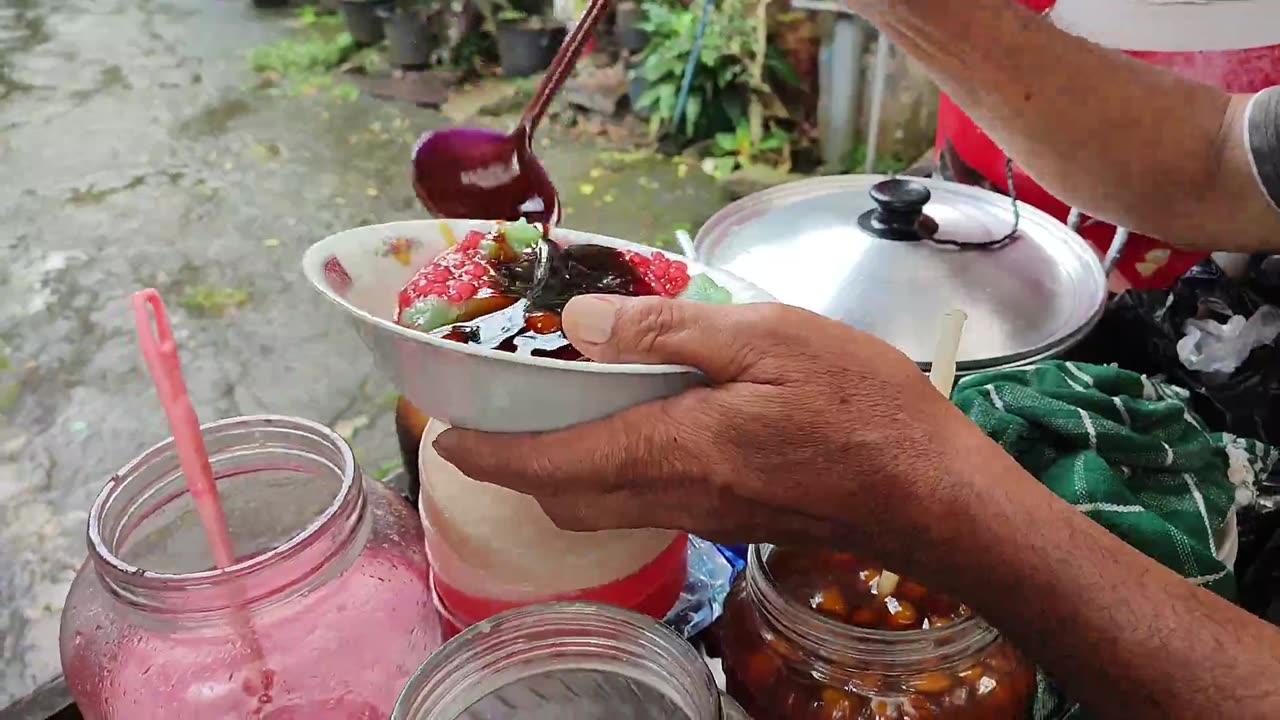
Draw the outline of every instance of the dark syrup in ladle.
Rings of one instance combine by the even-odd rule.
[[[534,222],[555,224],[559,220],[560,210],[557,192],[548,175],[532,152],[532,137],[549,104],[576,65],[587,39],[607,8],[608,0],[591,0],[580,21],[559,49],[540,85],[514,130],[507,134],[484,128],[454,128],[426,133],[419,141],[413,153],[413,183],[416,194],[425,207],[437,217],[514,221],[522,217]]]

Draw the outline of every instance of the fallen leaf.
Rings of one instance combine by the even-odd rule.
[[[263,241],[263,245],[266,247],[271,248],[277,247],[281,245],[280,239],[276,238],[268,238]]]
[[[597,168],[592,168],[589,172],[589,176],[593,179],[601,177],[604,173],[603,169]]]
[[[366,188],[366,194],[371,197],[377,197],[379,193],[378,188],[370,186]]]
[[[593,194],[595,190],[595,185],[588,183],[581,183],[578,188],[580,193],[585,196],[589,196]]]

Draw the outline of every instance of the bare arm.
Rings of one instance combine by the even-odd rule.
[[[1030,476],[931,385],[915,364],[887,345],[837,322],[781,305],[724,306],[611,296],[572,299],[564,312],[564,326],[574,345],[598,361],[688,364],[702,369],[714,385],[638,406],[594,422],[544,434],[490,434],[451,428],[434,441],[436,450],[468,476],[531,494],[559,526],[575,530],[648,527],[680,528],[723,541],[845,546],[878,559],[962,598],[1049,672],[1096,717],[1123,720],[1280,719],[1280,630],[1179,577],[1107,532]]]
[[[1040,183],[1067,202],[1089,213],[1189,249],[1247,251],[1280,250],[1280,217],[1258,185],[1243,138],[1244,111],[1249,96],[1233,96],[1103,48],[1062,31],[1010,0],[846,0],[850,8],[862,14],[929,70],[937,82],[999,144]]]
[[[929,569],[1053,675],[1073,699],[1084,703],[1094,717],[1123,719],[1280,718],[1280,631],[1141,555],[1033,480],[1009,457],[963,418],[955,418],[949,432],[957,468],[973,468],[962,486],[972,491],[968,513],[962,501],[951,528],[981,527],[953,545],[964,549],[942,567]]]

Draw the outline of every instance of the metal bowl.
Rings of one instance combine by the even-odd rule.
[[[644,402],[672,395],[706,381],[700,373],[685,366],[587,363],[518,355],[439,339],[400,326],[393,321],[399,291],[412,275],[448,247],[447,237],[462,237],[470,230],[491,231],[496,223],[476,220],[421,220],[357,227],[330,236],[312,245],[303,256],[303,271],[310,282],[325,297],[343,310],[374,357],[375,364],[422,413],[460,427],[497,432],[546,431],[603,417]],[[704,272],[731,292],[736,302],[761,302],[773,300],[766,292],[729,274],[673,254],[689,264],[690,273]],[[652,248],[597,234],[557,228],[551,237],[563,245],[590,243],[647,252]]]

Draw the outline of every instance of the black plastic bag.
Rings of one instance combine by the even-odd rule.
[[[1184,334],[1183,327],[1187,319],[1213,319],[1224,323],[1234,315],[1251,317],[1267,300],[1252,288],[1253,283],[1241,284],[1229,278],[1210,260],[1193,268],[1169,290],[1128,291],[1113,298],[1097,328],[1070,355],[1075,359],[1092,362],[1114,362],[1127,369],[1168,378],[1172,382],[1191,391],[1193,410],[1213,429],[1263,441],[1273,445],[1280,444],[1280,344],[1274,343],[1255,349],[1241,366],[1231,374],[1194,372],[1182,366],[1175,347]]]

